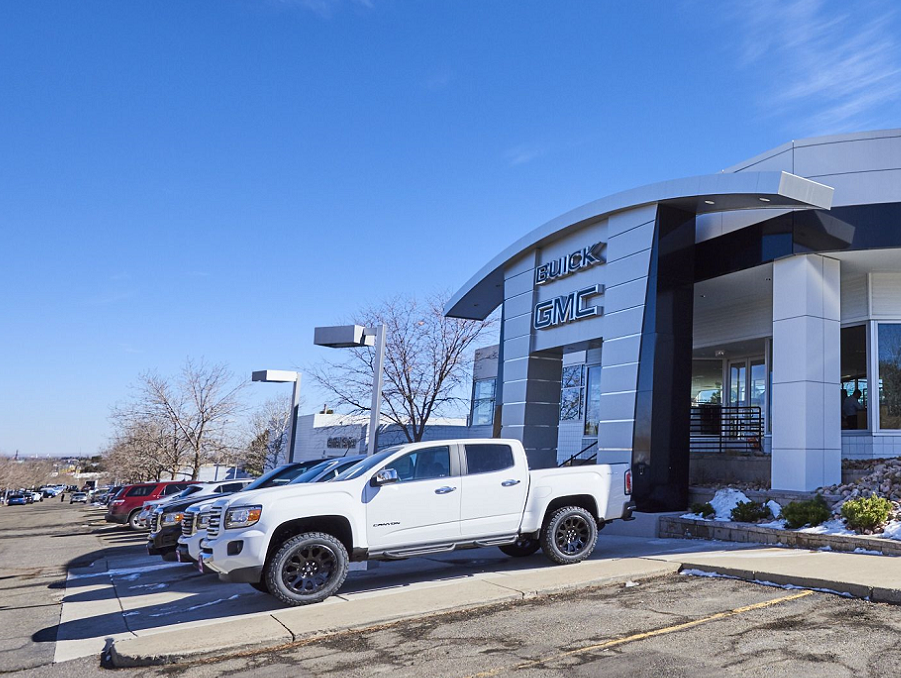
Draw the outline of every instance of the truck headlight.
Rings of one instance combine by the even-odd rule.
[[[169,513],[167,514],[163,514],[162,519],[162,524],[169,526],[178,524],[182,522],[184,515],[183,513]]]
[[[206,530],[209,526],[211,512],[207,510],[200,513],[197,517],[195,523],[197,530]]]
[[[226,513],[224,523],[224,528],[228,529],[248,527],[258,522],[260,518],[262,510],[262,506],[258,505],[251,505],[249,506],[241,506],[229,509]]]

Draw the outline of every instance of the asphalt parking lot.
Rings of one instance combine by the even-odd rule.
[[[0,561],[4,574],[0,582],[1,671],[30,676],[104,675],[113,673],[130,676],[300,675],[304,676],[423,675],[471,676],[518,675],[748,675],[891,675],[901,670],[901,650],[896,648],[901,626],[899,608],[804,591],[792,591],[729,580],[673,576],[639,584],[579,591],[381,625],[369,630],[338,633],[294,643],[275,651],[258,651],[173,666],[114,670],[102,668],[99,654],[112,637],[142,629],[181,628],[188,634],[193,626],[237,613],[246,624],[278,607],[270,598],[244,585],[224,585],[185,566],[167,564],[142,554],[143,536],[102,523],[102,514],[96,510],[48,502],[41,505],[0,508]],[[425,567],[419,579],[463,577],[478,570],[520,566],[482,551],[437,562],[386,565],[373,571],[357,573],[348,586],[362,595],[378,595],[385,589],[416,584],[410,567]],[[104,575],[91,575],[91,564],[104,560]],[[66,569],[73,566],[84,575],[66,582]]]

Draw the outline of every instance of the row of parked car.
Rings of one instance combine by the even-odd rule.
[[[95,503],[108,505],[105,521],[126,525],[135,530],[150,530],[147,547],[150,555],[158,555],[167,561],[197,562],[209,515],[209,508],[215,500],[239,492],[276,487],[290,483],[326,482],[365,458],[365,454],[348,457],[310,460],[290,463],[277,468],[255,479],[235,479],[218,482],[178,481],[148,482],[110,488],[106,494],[98,497]]]
[[[46,485],[36,489],[27,489],[23,488],[7,491],[0,496],[0,503],[5,503],[9,505],[24,505],[42,502],[46,499],[57,497],[62,493],[74,489],[64,484],[58,485]]]
[[[110,496],[105,520],[148,531],[148,554],[195,564],[201,572],[215,572],[222,581],[246,583],[292,606],[319,602],[336,592],[344,582],[351,561],[393,560],[463,549],[495,546],[511,557],[529,556],[540,550],[555,564],[568,564],[583,561],[594,550],[599,530],[608,522],[632,517],[631,470],[628,464],[602,464],[531,470],[521,442],[515,440],[486,439],[437,441],[393,446],[374,455],[289,463],[251,481],[230,480],[217,483],[178,481],[141,483],[120,488]]]

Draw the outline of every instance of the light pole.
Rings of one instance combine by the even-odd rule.
[[[365,346],[372,346],[375,350],[375,357],[368,441],[367,456],[375,455],[376,448],[378,427],[380,422],[380,410],[383,380],[386,331],[386,324],[381,324],[373,328],[368,328],[358,325],[319,327],[314,329],[314,344],[331,348],[357,348]]]
[[[297,419],[299,415],[299,407],[301,380],[301,376],[297,371],[275,370],[263,370],[252,372],[252,381],[256,382],[275,383],[294,383],[291,410],[291,425],[287,461],[293,461],[295,440],[296,440]]]

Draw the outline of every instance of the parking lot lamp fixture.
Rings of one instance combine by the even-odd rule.
[[[331,348],[357,348],[365,346],[374,347],[375,351],[372,397],[371,404],[367,454],[370,456],[376,453],[377,432],[380,421],[380,410],[383,381],[386,325],[381,324],[373,328],[368,328],[358,325],[318,327],[314,331],[314,344]]]
[[[297,421],[299,414],[299,407],[301,380],[301,376],[297,371],[275,370],[262,370],[252,372],[252,381],[256,382],[279,383],[294,383],[291,410],[291,424],[288,451],[288,457],[286,461],[293,461],[297,426]]]

